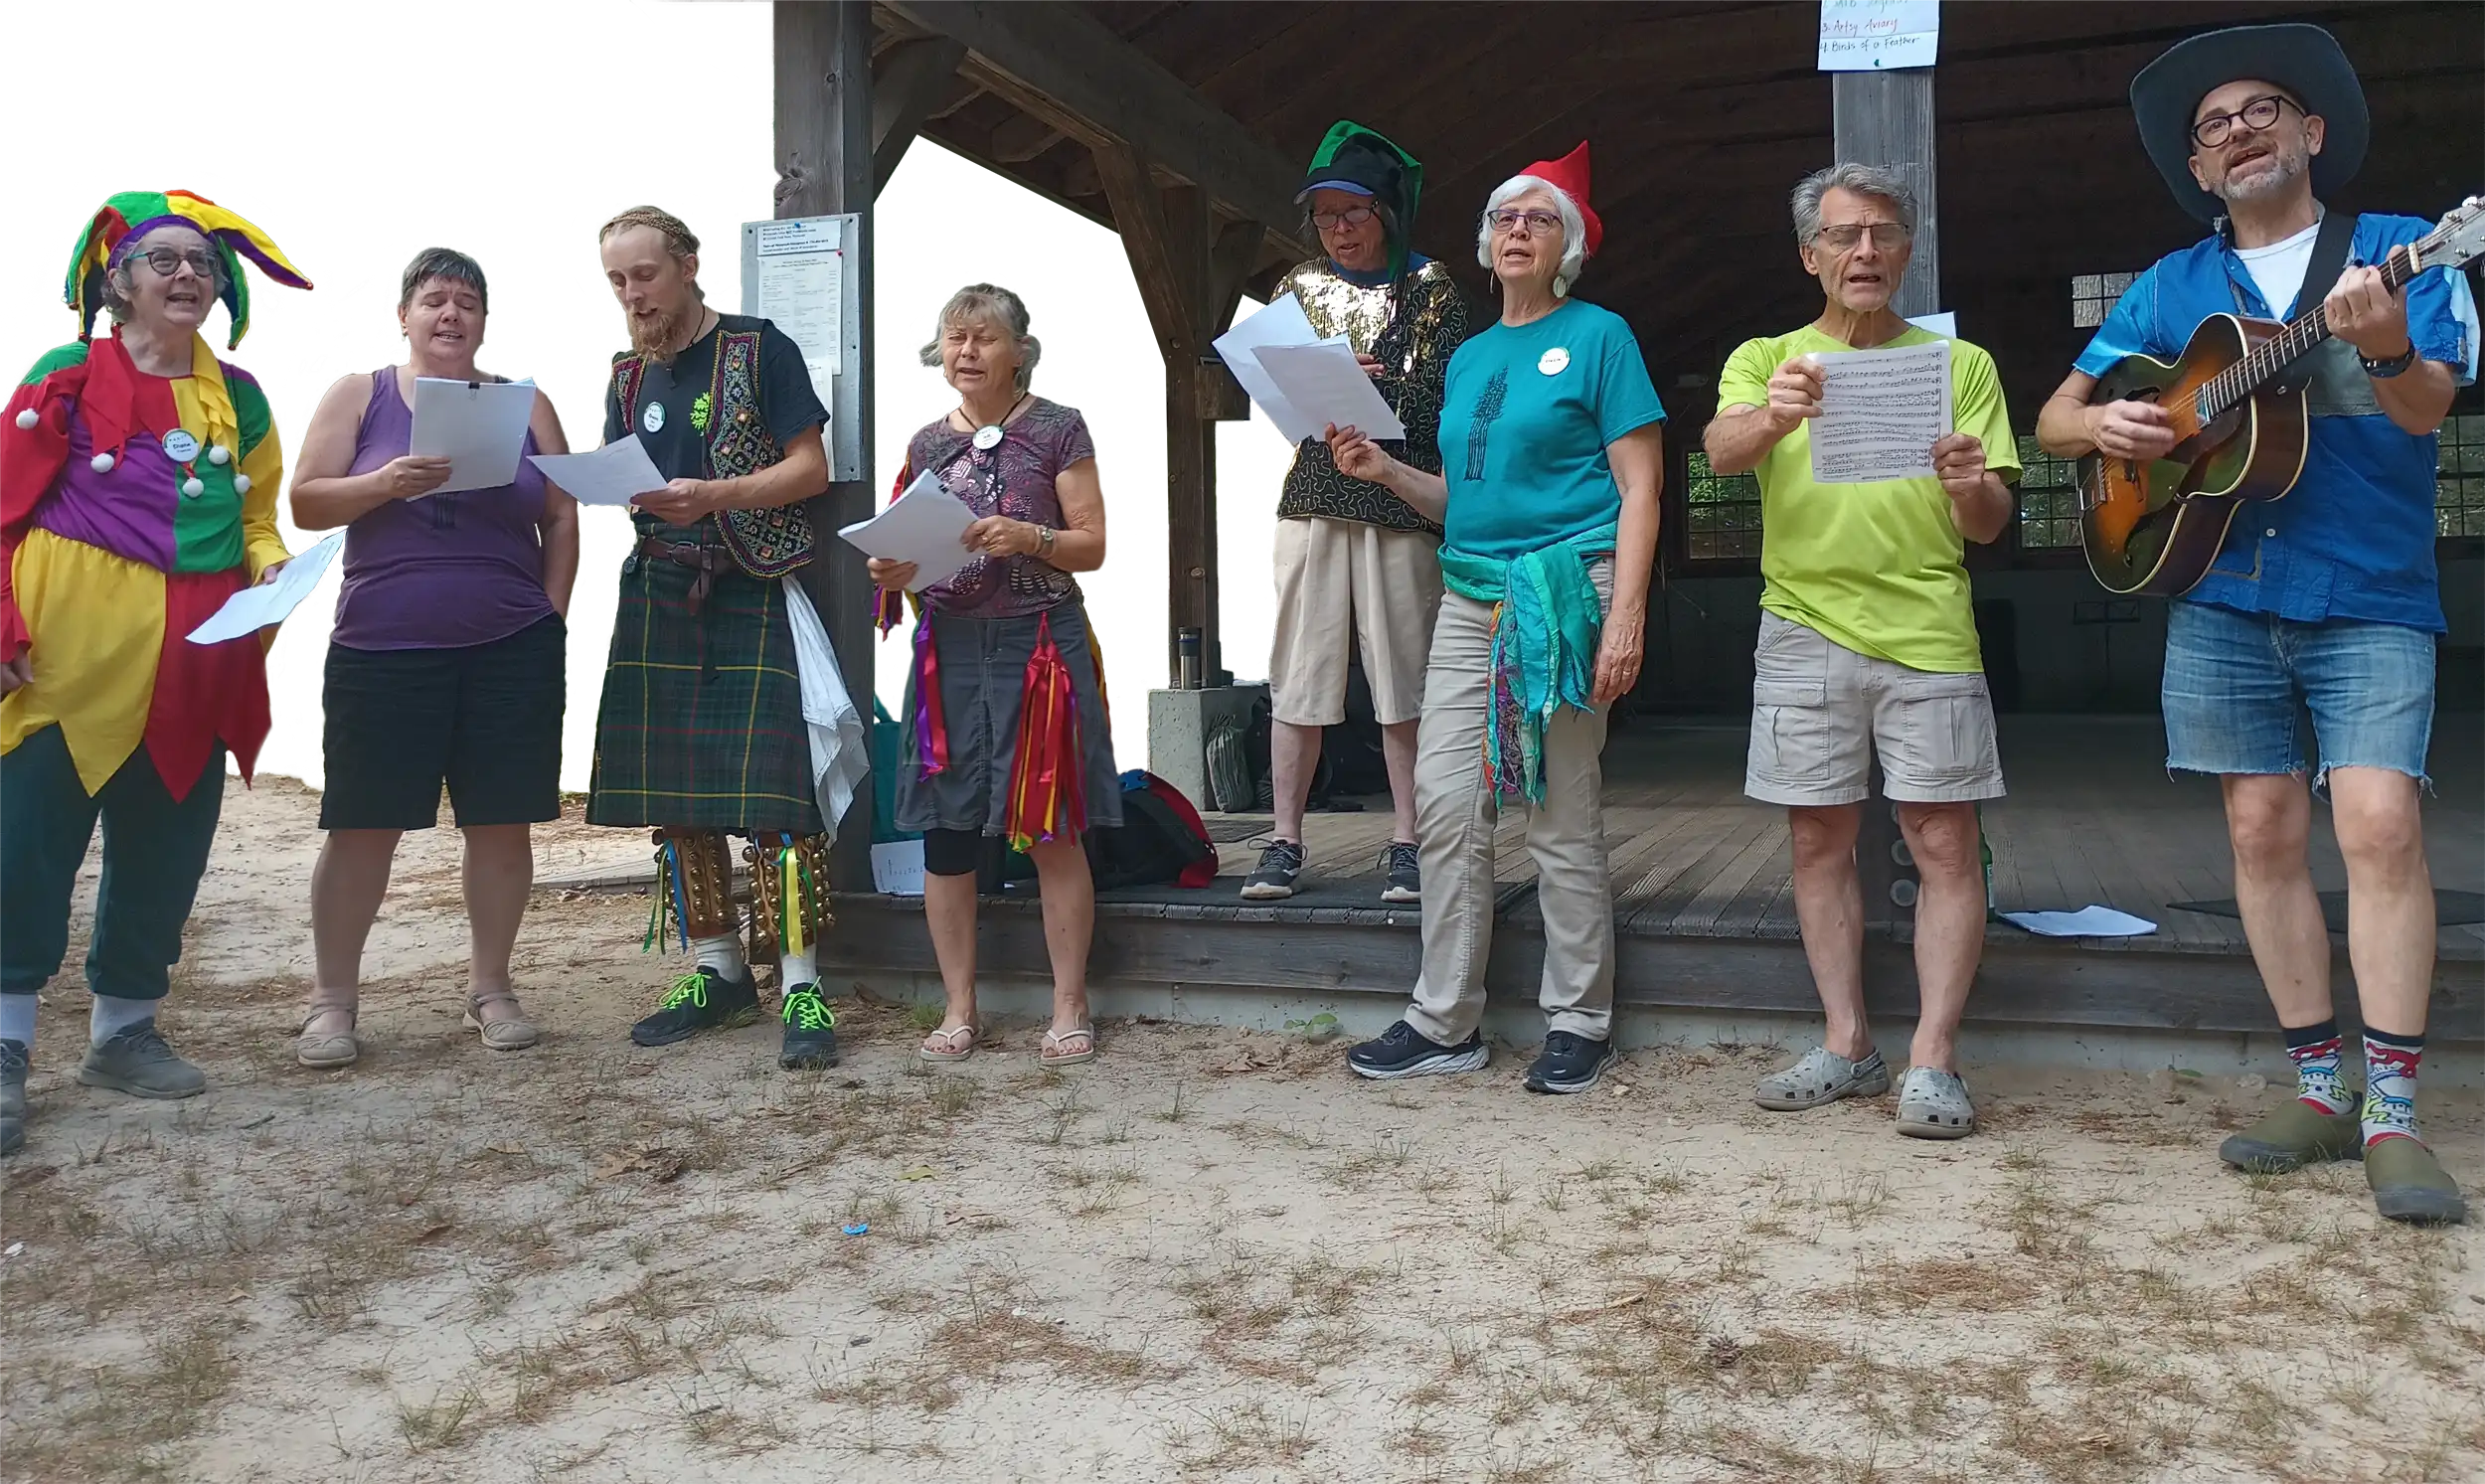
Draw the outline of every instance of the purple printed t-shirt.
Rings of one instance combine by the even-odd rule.
[[[545,504],[545,479],[527,457],[538,450],[531,429],[525,439],[516,477],[511,484],[386,502],[353,521],[347,530],[340,594],[331,642],[352,649],[383,650],[470,647],[509,637],[554,612],[543,583],[539,523]],[[372,472],[410,451],[413,415],[391,367],[373,374],[371,397],[360,425],[352,476]]]
[[[1077,410],[1036,398],[1022,414],[1004,424],[1001,443],[989,451],[974,448],[971,434],[957,431],[946,416],[917,431],[909,442],[909,462],[916,474],[932,473],[979,518],[998,515],[1062,530],[1065,523],[1056,483],[1059,473],[1095,455],[1084,418]],[[1012,555],[998,558],[976,557],[951,578],[923,590],[928,609],[949,616],[991,619],[1032,615],[1080,596],[1073,576],[1034,556]]]

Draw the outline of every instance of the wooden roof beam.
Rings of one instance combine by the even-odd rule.
[[[1198,188],[1232,215],[1258,223],[1272,236],[1307,253],[1298,239],[1300,212],[1292,200],[1300,168],[1088,13],[1076,7],[999,4],[983,0],[882,0],[887,10],[921,31],[962,43],[969,51],[964,70],[975,82],[1091,149],[1142,148],[1155,165]]]
[[[886,48],[874,59],[871,93],[875,194],[886,187],[902,158],[936,106],[950,101],[955,75],[967,49],[950,38],[933,36],[902,40]]]

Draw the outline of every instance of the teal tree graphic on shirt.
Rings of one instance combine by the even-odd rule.
[[[1503,412],[1507,391],[1507,368],[1496,370],[1477,399],[1472,410],[1468,439],[1466,479],[1480,482],[1485,476],[1485,464],[1488,438],[1491,425]]]

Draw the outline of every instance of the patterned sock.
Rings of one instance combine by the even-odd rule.
[[[34,1042],[38,1001],[35,993],[0,994],[0,1040],[15,1041],[31,1049]]]
[[[806,949],[799,952],[785,952],[781,953],[780,982],[787,989],[805,985],[816,985],[816,949]]]
[[[111,1037],[130,1027],[154,1020],[159,1002],[151,999],[132,999],[116,996],[92,995],[90,1009],[90,1044],[101,1048]]]
[[[2342,1081],[2343,1043],[2334,1017],[2312,1026],[2283,1029],[2288,1055],[2298,1073],[2297,1099],[2316,1110],[2333,1115],[2347,1112],[2354,1104]]]
[[[2422,1142],[2416,1130],[2413,1101],[2424,1037],[2420,1034],[2403,1036],[2380,1032],[2368,1025],[2363,1034],[2368,1082],[2361,1115],[2362,1137],[2368,1146],[2385,1138],[2402,1137]]]

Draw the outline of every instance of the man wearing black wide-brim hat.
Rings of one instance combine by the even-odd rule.
[[[2162,698],[2171,767],[2222,778],[2243,924],[2298,1072],[2297,1096],[2221,1146],[2228,1163],[2262,1173],[2361,1156],[2381,1214],[2398,1220],[2459,1222],[2465,1201],[2418,1133],[2412,1105],[2434,962],[2435,914],[2418,814],[2432,717],[2437,636],[2445,630],[2435,565],[2436,433],[2457,388],[2473,380],[2478,334],[2474,299],[2462,276],[2431,268],[2393,293],[2377,265],[2431,227],[2403,215],[2331,219],[2323,207],[2362,163],[2371,132],[2363,91],[2338,42],[2317,26],[2293,24],[2233,28],[2188,39],[2142,70],[2130,89],[2144,147],[2182,206],[2213,228],[2210,238],[2160,260],[2125,292],[2039,419],[2039,441],[2056,456],[2160,457],[2178,442],[2163,408],[2129,401],[2089,406],[2099,376],[2131,354],[2175,362],[2202,321],[2221,312],[2289,320],[2321,304],[2334,338],[2306,356],[2309,432],[2300,476],[2284,499],[2248,505],[2230,529],[2210,575],[2170,607]],[[2332,1012],[2328,932],[2306,866],[2311,800],[2306,783],[2328,792],[2350,886],[2350,950],[2361,1000],[2365,1065],[2360,1093]],[[2295,717],[2309,708],[2316,749],[2307,749]]]

